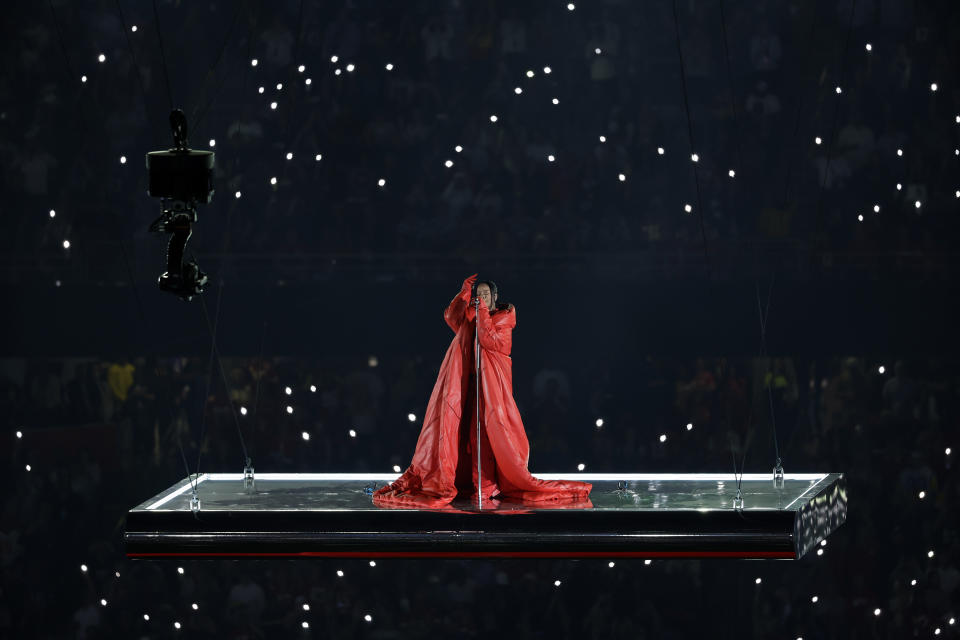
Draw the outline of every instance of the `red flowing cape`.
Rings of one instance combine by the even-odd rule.
[[[481,438],[483,496],[514,501],[561,504],[587,504],[592,484],[579,481],[548,481],[533,477],[528,471],[529,443],[513,396],[511,351],[513,329],[516,325],[516,310],[511,306],[491,312],[482,304],[478,315],[469,303],[469,289],[455,297],[444,312],[444,319],[456,334],[446,352],[430,398],[411,464],[397,480],[373,492],[373,501],[376,506],[439,508],[449,504],[459,494],[471,494],[476,500],[476,406],[473,401],[475,381],[470,377],[475,367],[475,325],[479,315],[481,424],[485,434]]]

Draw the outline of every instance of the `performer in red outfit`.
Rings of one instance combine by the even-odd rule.
[[[428,404],[422,428],[411,464],[396,481],[373,492],[373,502],[379,506],[441,507],[450,503],[459,494],[477,503],[477,477],[475,379],[476,325],[478,320],[480,349],[481,493],[484,503],[491,499],[530,502],[568,502],[586,498],[592,488],[591,483],[576,481],[547,481],[535,478],[528,471],[529,445],[513,395],[511,353],[512,331],[516,324],[516,311],[513,305],[497,305],[496,285],[490,282],[479,282],[475,291],[481,301],[478,314],[470,301],[476,274],[464,280],[460,293],[451,301],[444,314],[444,319],[456,335],[447,350]]]

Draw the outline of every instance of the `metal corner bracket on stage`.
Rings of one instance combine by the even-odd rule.
[[[125,538],[128,558],[243,556],[266,557],[611,557],[717,557],[767,559],[799,559],[845,522],[847,509],[846,479],[842,473],[790,474],[775,478],[772,474],[534,474],[541,479],[573,479],[593,482],[593,490],[586,501],[565,504],[488,500],[480,504],[461,497],[442,508],[383,508],[372,504],[371,490],[394,481],[399,474],[365,474],[257,473],[255,486],[249,473],[206,473],[187,478],[127,512]]]

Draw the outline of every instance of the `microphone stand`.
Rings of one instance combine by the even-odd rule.
[[[482,509],[482,482],[481,467],[480,444],[481,440],[480,421],[480,354],[479,331],[479,308],[480,302],[479,297],[474,299],[475,313],[475,369],[476,391],[475,395],[477,411],[477,456],[478,482],[477,486],[478,494],[478,509]]]

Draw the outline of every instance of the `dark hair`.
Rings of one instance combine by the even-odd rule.
[[[498,294],[498,289],[496,283],[491,280],[482,280],[477,282],[476,282],[473,288],[473,295],[476,296],[478,287],[482,284],[487,284],[491,292],[491,298],[496,298]],[[505,309],[511,306],[507,303],[503,302],[496,303],[496,309]]]

